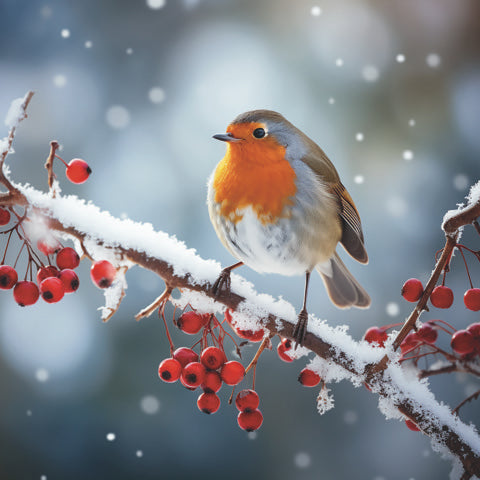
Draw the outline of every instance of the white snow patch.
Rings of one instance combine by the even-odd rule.
[[[9,128],[17,127],[20,121],[26,118],[25,109],[24,105],[28,94],[27,93],[24,97],[16,99],[12,101],[6,116],[5,119],[5,125]]]
[[[320,415],[324,414],[328,411],[334,408],[334,398],[330,393],[330,389],[324,386],[320,392],[317,398],[317,409]]]

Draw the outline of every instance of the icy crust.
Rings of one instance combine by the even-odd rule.
[[[458,204],[458,208],[455,210],[451,210],[447,211],[443,219],[442,226],[442,230],[446,222],[456,215],[458,215],[463,210],[480,201],[480,180],[471,187],[468,196],[466,197],[467,201],[467,204]]]

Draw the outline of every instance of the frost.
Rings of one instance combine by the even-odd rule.
[[[480,180],[471,187],[468,196],[466,197],[467,201],[467,205],[463,204],[458,204],[458,208],[455,210],[450,210],[446,212],[443,219],[442,226],[443,230],[446,222],[456,215],[460,213],[465,209],[474,204],[480,201]]]
[[[328,411],[334,408],[334,399],[330,392],[328,388],[324,386],[320,392],[317,398],[317,409],[320,415],[324,414]]]

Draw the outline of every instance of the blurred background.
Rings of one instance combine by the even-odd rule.
[[[64,160],[81,156],[94,170],[88,182],[78,187],[66,182],[61,164],[55,165],[64,193],[80,195],[116,216],[151,222],[156,228],[177,236],[204,257],[217,259],[225,266],[234,262],[213,233],[205,203],[207,178],[224,153],[225,145],[212,140],[237,114],[256,107],[277,110],[321,145],[335,163],[361,214],[371,263],[365,268],[346,258],[347,265],[373,297],[369,311],[339,311],[329,303],[318,275],[312,280],[309,310],[333,325],[349,324],[351,335],[359,340],[369,326],[402,322],[413,307],[400,297],[401,284],[410,276],[426,280],[434,264],[434,253],[444,245],[440,226],[444,213],[463,201],[470,185],[479,179],[480,133],[480,7],[477,1],[411,0],[379,2],[363,0],[136,0],[31,1],[1,0],[0,116],[5,115],[12,100],[32,88],[36,92],[8,162],[15,180],[46,189],[44,163],[52,138],[61,142]],[[301,388],[296,378],[306,361],[283,364],[274,352],[265,352],[257,372],[257,387],[265,420],[260,432],[248,435],[237,427],[235,408],[226,404],[230,393],[223,387],[221,411],[209,417],[196,409],[197,395],[176,384],[168,386],[157,378],[158,363],[169,354],[163,328],[156,316],[135,323],[133,316],[160,293],[164,284],[148,272],[134,269],[127,276],[129,287],[121,309],[108,324],[102,324],[97,308],[103,304],[103,294],[89,283],[87,262],[81,265],[81,289],[58,304],[19,308],[7,292],[0,299],[0,409],[0,478],[9,480],[207,478],[345,479],[354,478],[378,480],[447,478],[451,465],[431,450],[428,438],[408,430],[402,422],[384,420],[372,395],[345,382],[332,386],[336,408],[321,417],[316,411],[316,389]],[[440,318],[460,328],[480,319],[479,314],[465,310],[462,294],[470,286],[459,256],[446,280],[457,296],[453,308],[445,312],[432,308],[421,320]],[[243,267],[238,273],[253,281],[259,291],[283,297],[300,308],[303,288],[303,278],[262,275]],[[480,387],[479,382],[463,375],[448,375],[431,380],[436,395],[453,407]],[[462,419],[479,423],[478,401],[461,410]],[[479,249],[479,237],[466,228],[463,240],[468,247]],[[473,257],[467,257],[475,286],[480,286],[480,270]],[[177,346],[191,346],[192,338],[173,332]],[[247,358],[255,349],[246,347]]]

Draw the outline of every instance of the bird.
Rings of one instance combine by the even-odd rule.
[[[361,264],[368,264],[368,259],[360,217],[352,198],[340,180],[338,172],[323,150],[311,139],[279,113],[271,110],[260,109],[245,112],[237,116],[228,126],[225,133],[215,134],[213,138],[226,143],[226,154],[216,166],[208,181],[207,205],[211,222],[220,241],[238,262],[222,270],[212,289],[216,297],[224,289],[230,290],[230,272],[243,264],[258,272],[286,275],[306,275],[303,302],[293,333],[297,346],[303,344],[308,326],[307,296],[311,272],[316,269],[320,274],[330,299],[335,306],[343,309],[351,307],[368,308],[371,302],[369,295],[347,268],[335,250],[340,243],[348,254]]]

